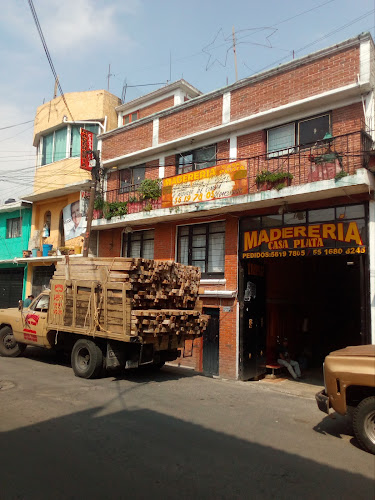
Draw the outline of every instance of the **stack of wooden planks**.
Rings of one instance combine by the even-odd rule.
[[[200,275],[199,268],[184,265],[171,261],[159,261],[137,258],[101,258],[67,259],[67,263],[58,262],[54,275],[56,279],[84,280],[97,281],[101,283],[128,283],[127,297],[132,299],[132,309],[182,309],[194,309],[198,298]]]
[[[71,259],[66,256],[62,262],[58,262],[51,282],[52,292],[57,284],[64,284],[64,302],[61,306],[61,317],[54,316],[54,323],[62,325],[104,332],[110,332],[116,336],[171,335],[200,336],[207,325],[208,317],[201,313],[201,303],[198,299],[200,276],[199,268],[184,265],[171,261],[159,261],[136,258],[87,258]]]

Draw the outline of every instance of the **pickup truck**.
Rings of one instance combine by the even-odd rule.
[[[361,446],[368,451],[375,454],[375,345],[363,345],[359,346],[352,346],[332,352],[325,359],[323,368],[324,374],[325,389],[316,394],[316,399],[319,409],[328,414],[331,408],[341,415],[349,415],[352,419],[354,433]]]
[[[96,378],[113,368],[133,368],[147,364],[159,368],[167,361],[175,360],[184,352],[186,339],[193,343],[195,338],[200,337],[208,322],[208,316],[201,314],[197,301],[200,273],[196,268],[171,262],[121,258],[111,259],[85,259],[77,263],[59,263],[50,284],[52,288],[43,292],[25,309],[21,300],[19,308],[0,309],[0,355],[10,357],[20,356],[28,344],[69,353],[73,370],[76,376],[84,378]]]

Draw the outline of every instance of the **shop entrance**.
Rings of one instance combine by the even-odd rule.
[[[290,351],[294,358],[300,362],[301,368],[305,371],[321,368],[325,356],[331,351],[351,345],[358,345],[368,342],[366,335],[365,286],[364,272],[366,255],[356,255],[319,256],[299,258],[271,259],[243,261],[241,271],[243,300],[241,304],[241,340],[240,345],[241,357],[240,362],[242,379],[255,378],[265,371],[265,364],[276,362],[278,344],[284,338],[288,338]],[[246,288],[252,287],[247,283],[253,283],[256,287],[256,297],[246,300]]]

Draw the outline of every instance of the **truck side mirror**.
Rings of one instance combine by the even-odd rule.
[[[19,300],[18,305],[18,309],[21,310],[23,309],[23,300]]]

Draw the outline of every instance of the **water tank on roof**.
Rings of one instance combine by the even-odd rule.
[[[17,201],[13,198],[11,198],[7,199],[4,203],[4,204],[8,204],[16,202]]]

